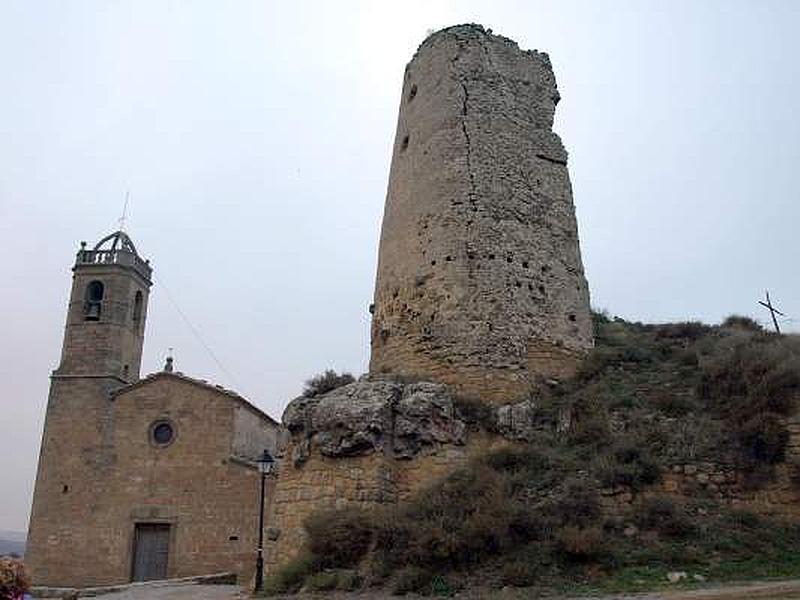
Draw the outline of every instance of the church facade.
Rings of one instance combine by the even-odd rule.
[[[25,556],[36,585],[78,587],[235,571],[243,579],[253,574],[257,544],[260,476],[255,462],[265,449],[275,456],[281,444],[282,429],[274,420],[237,393],[173,371],[171,358],[162,372],[139,378],[152,269],[125,233],[119,230],[100,241],[92,250],[82,243],[76,259],[60,364],[52,375]],[[268,501],[273,493],[268,483]]]

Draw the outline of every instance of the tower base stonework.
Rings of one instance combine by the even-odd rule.
[[[378,379],[360,381],[335,390],[321,397],[295,399],[284,412],[284,423],[292,435],[279,471],[274,499],[268,519],[269,531],[279,532],[276,539],[270,541],[266,551],[267,571],[272,573],[305,551],[306,535],[304,521],[315,512],[352,507],[375,509],[404,501],[421,489],[490,450],[513,443],[513,437],[490,436],[480,432],[470,432],[467,420],[460,414],[451,391],[445,385],[427,382],[408,384]]]

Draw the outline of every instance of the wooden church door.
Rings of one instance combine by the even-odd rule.
[[[135,528],[133,570],[132,581],[140,581],[166,579],[168,563],[170,524],[136,524]]]

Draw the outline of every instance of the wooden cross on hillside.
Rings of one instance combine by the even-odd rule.
[[[759,305],[760,304],[769,310],[771,315],[776,332],[780,334],[780,329],[777,321],[776,314],[785,317],[786,315],[772,306],[768,290],[766,292],[766,302],[762,301],[759,301]]]

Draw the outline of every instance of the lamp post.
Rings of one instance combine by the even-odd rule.
[[[263,590],[263,542],[264,520],[265,490],[265,483],[267,475],[271,473],[275,461],[267,449],[264,449],[262,456],[256,462],[258,463],[260,475],[260,502],[259,517],[258,540],[255,580],[254,590],[256,593]]]

